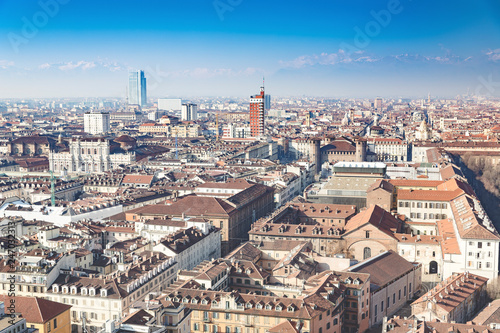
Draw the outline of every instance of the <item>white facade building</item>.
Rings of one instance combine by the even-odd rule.
[[[178,270],[190,270],[200,263],[205,260],[210,260],[221,257],[221,230],[212,226],[206,234],[194,227],[188,229],[180,230],[173,235],[166,238],[153,247],[153,251],[158,251],[174,259],[178,264]]]
[[[182,100],[180,99],[168,99],[162,98],[164,99],[158,99],[158,110],[171,111],[181,111]]]
[[[206,234],[210,232],[211,225],[209,221],[200,218],[187,217],[183,218],[174,218],[162,220],[162,219],[145,220],[135,221],[135,227],[136,233],[146,239],[153,243],[158,243],[162,239],[169,235],[171,235],[183,229],[196,228]]]
[[[375,153],[377,161],[408,161],[410,156],[408,156],[408,142],[397,138],[369,138],[367,146],[368,151]]]
[[[117,168],[120,164],[127,165],[131,164],[135,162],[135,152],[115,153],[111,153],[111,144],[109,139],[105,138],[73,138],[70,142],[69,151],[64,151],[56,153],[50,151],[49,158],[49,166],[50,170],[59,173],[66,172],[71,174],[78,173],[102,173]]]
[[[247,138],[251,137],[251,133],[250,126],[236,126],[230,123],[222,127],[223,134],[223,138]]]
[[[436,190],[405,190],[399,189],[397,193],[397,208],[398,214],[405,215],[408,220],[407,224],[411,227],[412,233],[417,234],[413,250],[402,244],[398,245],[398,249],[403,256],[410,255],[416,260],[424,264],[424,274],[438,274],[440,281],[457,272],[468,272],[492,279],[498,277],[499,267],[500,236],[475,195],[472,188],[466,183],[452,179],[438,186]],[[425,256],[428,260],[428,268],[422,260]],[[424,253],[423,249],[424,243],[430,249]],[[401,243],[412,243],[405,240]],[[440,249],[436,249],[436,245],[440,245]]]
[[[97,113],[88,112],[84,114],[84,132],[94,135],[100,135],[108,133],[110,130],[110,113],[101,112]]]
[[[197,118],[197,104],[187,103],[186,104],[182,104],[181,113],[181,118],[183,121],[187,121],[196,120]]]

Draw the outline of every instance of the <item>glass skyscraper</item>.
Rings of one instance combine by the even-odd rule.
[[[146,79],[144,75],[144,71],[140,70],[141,71],[133,71],[129,72],[129,81],[128,104],[135,105],[146,106],[147,102],[147,94]]]

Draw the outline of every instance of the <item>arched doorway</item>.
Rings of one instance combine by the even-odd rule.
[[[438,272],[438,265],[436,261],[431,261],[429,264],[429,274],[437,274]]]
[[[371,256],[371,248],[367,247],[365,247],[363,251],[363,258],[364,260],[370,258]]]

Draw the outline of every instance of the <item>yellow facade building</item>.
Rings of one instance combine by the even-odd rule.
[[[15,310],[16,313],[20,313],[26,320],[27,327],[38,329],[39,333],[71,333],[71,324],[70,313],[71,305],[64,304],[36,297],[29,297],[17,296],[13,298],[2,295],[0,298],[6,305],[14,304]],[[15,301],[12,304],[11,299]]]

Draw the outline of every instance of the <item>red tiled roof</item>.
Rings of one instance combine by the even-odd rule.
[[[417,180],[403,179],[390,179],[389,182],[396,187],[428,187],[437,188],[437,186],[443,183],[443,181],[425,180],[420,180],[422,179]]]
[[[150,184],[152,181],[154,177],[153,175],[137,175],[129,174],[124,177],[122,181],[123,184]]]
[[[448,202],[452,200],[462,194],[463,194],[463,190],[457,189],[452,191],[442,190],[441,191],[437,190],[407,190],[400,189],[398,192],[398,200],[404,200],[437,201],[444,201]]]
[[[453,225],[453,221],[449,219],[445,219],[437,222],[438,232],[442,239],[441,244],[443,258],[445,254],[461,254],[460,248],[456,237]]]
[[[15,306],[16,312],[21,313],[28,323],[32,323],[43,324],[64,312],[69,310],[72,306],[36,297],[15,296]],[[1,295],[0,298],[5,304],[10,303],[10,298],[5,295]]]
[[[402,222],[393,216],[388,212],[382,208],[376,205],[374,205],[359,213],[348,221],[346,225],[346,234],[355,230],[369,223],[373,225],[380,230],[384,232],[394,238],[393,230],[399,232],[402,226]]]

